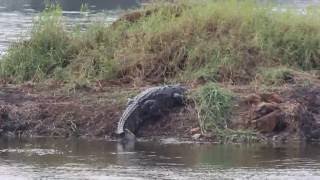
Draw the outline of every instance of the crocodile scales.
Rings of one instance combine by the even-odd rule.
[[[128,105],[118,123],[116,134],[121,135],[128,133],[132,133],[134,135],[142,124],[143,122],[151,119],[155,119],[159,118],[163,116],[163,112],[172,108],[183,104],[184,94],[187,89],[179,85],[168,85],[162,86],[154,87],[147,89],[139,94],[134,98],[128,102]]]

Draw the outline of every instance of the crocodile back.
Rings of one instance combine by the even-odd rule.
[[[120,119],[118,123],[117,130],[116,134],[120,134],[124,133],[124,127],[126,122],[130,117],[133,113],[135,113],[141,104],[151,96],[163,88],[165,88],[165,86],[161,86],[159,87],[154,87],[147,89],[139,94],[134,98],[132,103],[127,107]]]

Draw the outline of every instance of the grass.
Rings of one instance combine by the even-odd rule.
[[[230,123],[228,121],[231,115],[232,111],[232,103],[233,101],[232,94],[225,89],[220,88],[217,84],[213,83],[209,83],[198,89],[193,96],[195,100],[196,107],[198,114],[199,123],[203,134],[211,133],[215,135],[218,140],[226,142],[243,141],[249,142],[258,140],[257,134],[248,130],[233,130],[228,127]]]
[[[64,26],[60,8],[56,6],[48,7],[35,22],[30,39],[14,44],[0,63],[0,74],[3,79],[7,79],[13,82],[19,82],[31,80],[40,81],[52,78],[68,82],[90,82],[98,80],[126,77],[143,81],[147,80],[160,83],[168,80],[175,79],[182,81],[195,79],[200,77],[210,81],[229,82],[236,84],[250,83],[258,72],[259,67],[276,67],[280,65],[305,70],[320,69],[320,23],[318,19],[320,12],[319,7],[309,8],[303,15],[299,10],[288,8],[286,12],[275,11],[273,5],[263,6],[251,1],[219,1],[194,1],[190,0],[174,3],[158,3],[137,11],[110,26],[103,24],[93,24],[84,32],[67,32]]]
[[[30,39],[15,43],[9,49],[7,55],[4,56],[0,64],[0,74],[2,79],[6,79],[11,82],[21,82],[31,80],[37,82],[53,78],[55,79],[78,84],[82,84],[97,79],[103,79],[111,77],[116,68],[117,64],[112,58],[112,48],[108,43],[109,39],[104,38],[104,34],[108,34],[108,30],[103,32],[105,25],[101,25],[95,24],[90,26],[87,31],[83,33],[66,31],[63,21],[62,12],[61,8],[56,5],[51,5],[46,8],[35,21],[30,35]],[[112,33],[107,36],[112,38]]]
[[[220,88],[214,83],[210,83],[200,88],[197,92],[195,96],[196,103],[198,111],[198,115],[200,122],[201,129],[202,133],[206,133],[207,131],[212,129],[216,131],[219,131],[227,128],[228,123],[227,121],[229,117],[231,111],[232,103],[232,97],[230,93],[225,90]]]
[[[51,7],[45,10],[34,24],[31,34],[30,40],[22,41],[14,44],[10,47],[6,56],[1,61],[1,77],[10,78],[20,82],[30,80],[38,81],[41,79],[47,78],[57,67],[65,68],[69,62],[69,54],[70,46],[69,42],[70,38],[63,28],[63,23],[61,17],[62,12],[58,6],[56,7]]]
[[[273,68],[262,68],[258,74],[258,78],[260,82],[260,84],[271,86],[275,85],[276,86],[283,85],[287,83],[294,83],[294,71],[291,69],[284,67],[275,67]]]

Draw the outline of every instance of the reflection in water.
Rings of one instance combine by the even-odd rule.
[[[226,145],[204,144],[190,144],[186,143],[174,144],[165,144],[157,142],[138,142],[129,147],[125,147],[116,142],[97,141],[90,141],[75,139],[51,139],[42,138],[38,139],[0,139],[0,179],[11,178],[28,177],[32,179],[47,178],[54,179],[79,178],[96,179],[100,178],[111,179],[115,178],[128,179],[148,179],[152,178],[169,179],[184,179],[188,178],[192,179],[199,178],[207,179],[222,178],[244,178],[263,179],[272,177],[272,179],[287,179],[320,178],[320,145],[315,144],[303,145],[299,144],[276,147],[268,145]]]

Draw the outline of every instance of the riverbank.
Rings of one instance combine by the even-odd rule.
[[[254,141],[271,141],[320,140],[319,100],[320,34],[319,12],[314,9],[308,9],[304,15],[298,10],[290,9],[286,12],[275,11],[273,6],[263,6],[247,1],[240,2],[234,1],[200,2],[181,2],[155,4],[127,14],[111,25],[95,24],[91,26],[84,32],[65,30],[60,8],[56,6],[48,8],[35,23],[30,39],[13,45],[0,62],[0,72],[2,84],[0,98],[1,111],[0,130],[2,135],[43,136],[77,136],[111,138],[117,123],[125,106],[128,97],[132,97],[142,90],[155,85],[181,83],[188,87],[189,91],[186,106],[176,110],[161,121],[145,126],[139,135],[143,137],[160,136],[186,138],[198,140],[247,142]]]
[[[170,137],[200,141],[244,142],[271,141],[289,142],[294,141],[318,141],[320,137],[320,85],[320,80],[309,78],[310,84],[304,85],[297,83],[271,89],[256,89],[248,85],[238,86],[219,84],[232,93],[234,97],[229,113],[231,114],[224,125],[229,127],[218,128],[210,126],[206,127],[206,131],[201,131],[201,112],[191,98],[184,108],[175,110],[168,116],[156,122],[145,125],[139,133],[137,137],[148,138]],[[64,89],[66,87],[53,84],[40,85],[36,84],[2,85],[0,96],[0,136],[28,136],[35,137],[39,136],[99,138],[113,139],[118,120],[126,106],[126,99],[151,86],[141,87],[134,87],[129,84],[125,85],[114,82],[108,82],[107,84],[88,87],[79,87],[71,92]],[[198,88],[189,86],[189,92],[195,92]]]
[[[20,85],[5,85],[1,86],[0,103],[1,121],[0,128],[0,134],[7,136],[48,136],[71,137],[105,138],[110,139],[113,135],[117,126],[118,121],[127,103],[127,98],[148,87],[133,87],[129,85],[125,88],[123,85],[108,83],[108,86],[100,86],[95,88],[89,87],[81,87],[74,92],[66,93],[64,89],[55,85],[51,86],[46,85],[44,86],[26,84]],[[194,117],[188,118],[187,114],[190,114],[186,108],[177,111],[166,118],[155,124],[146,126],[139,134],[140,137],[162,136],[168,136],[182,138],[190,138],[189,130],[199,127],[198,123]]]

